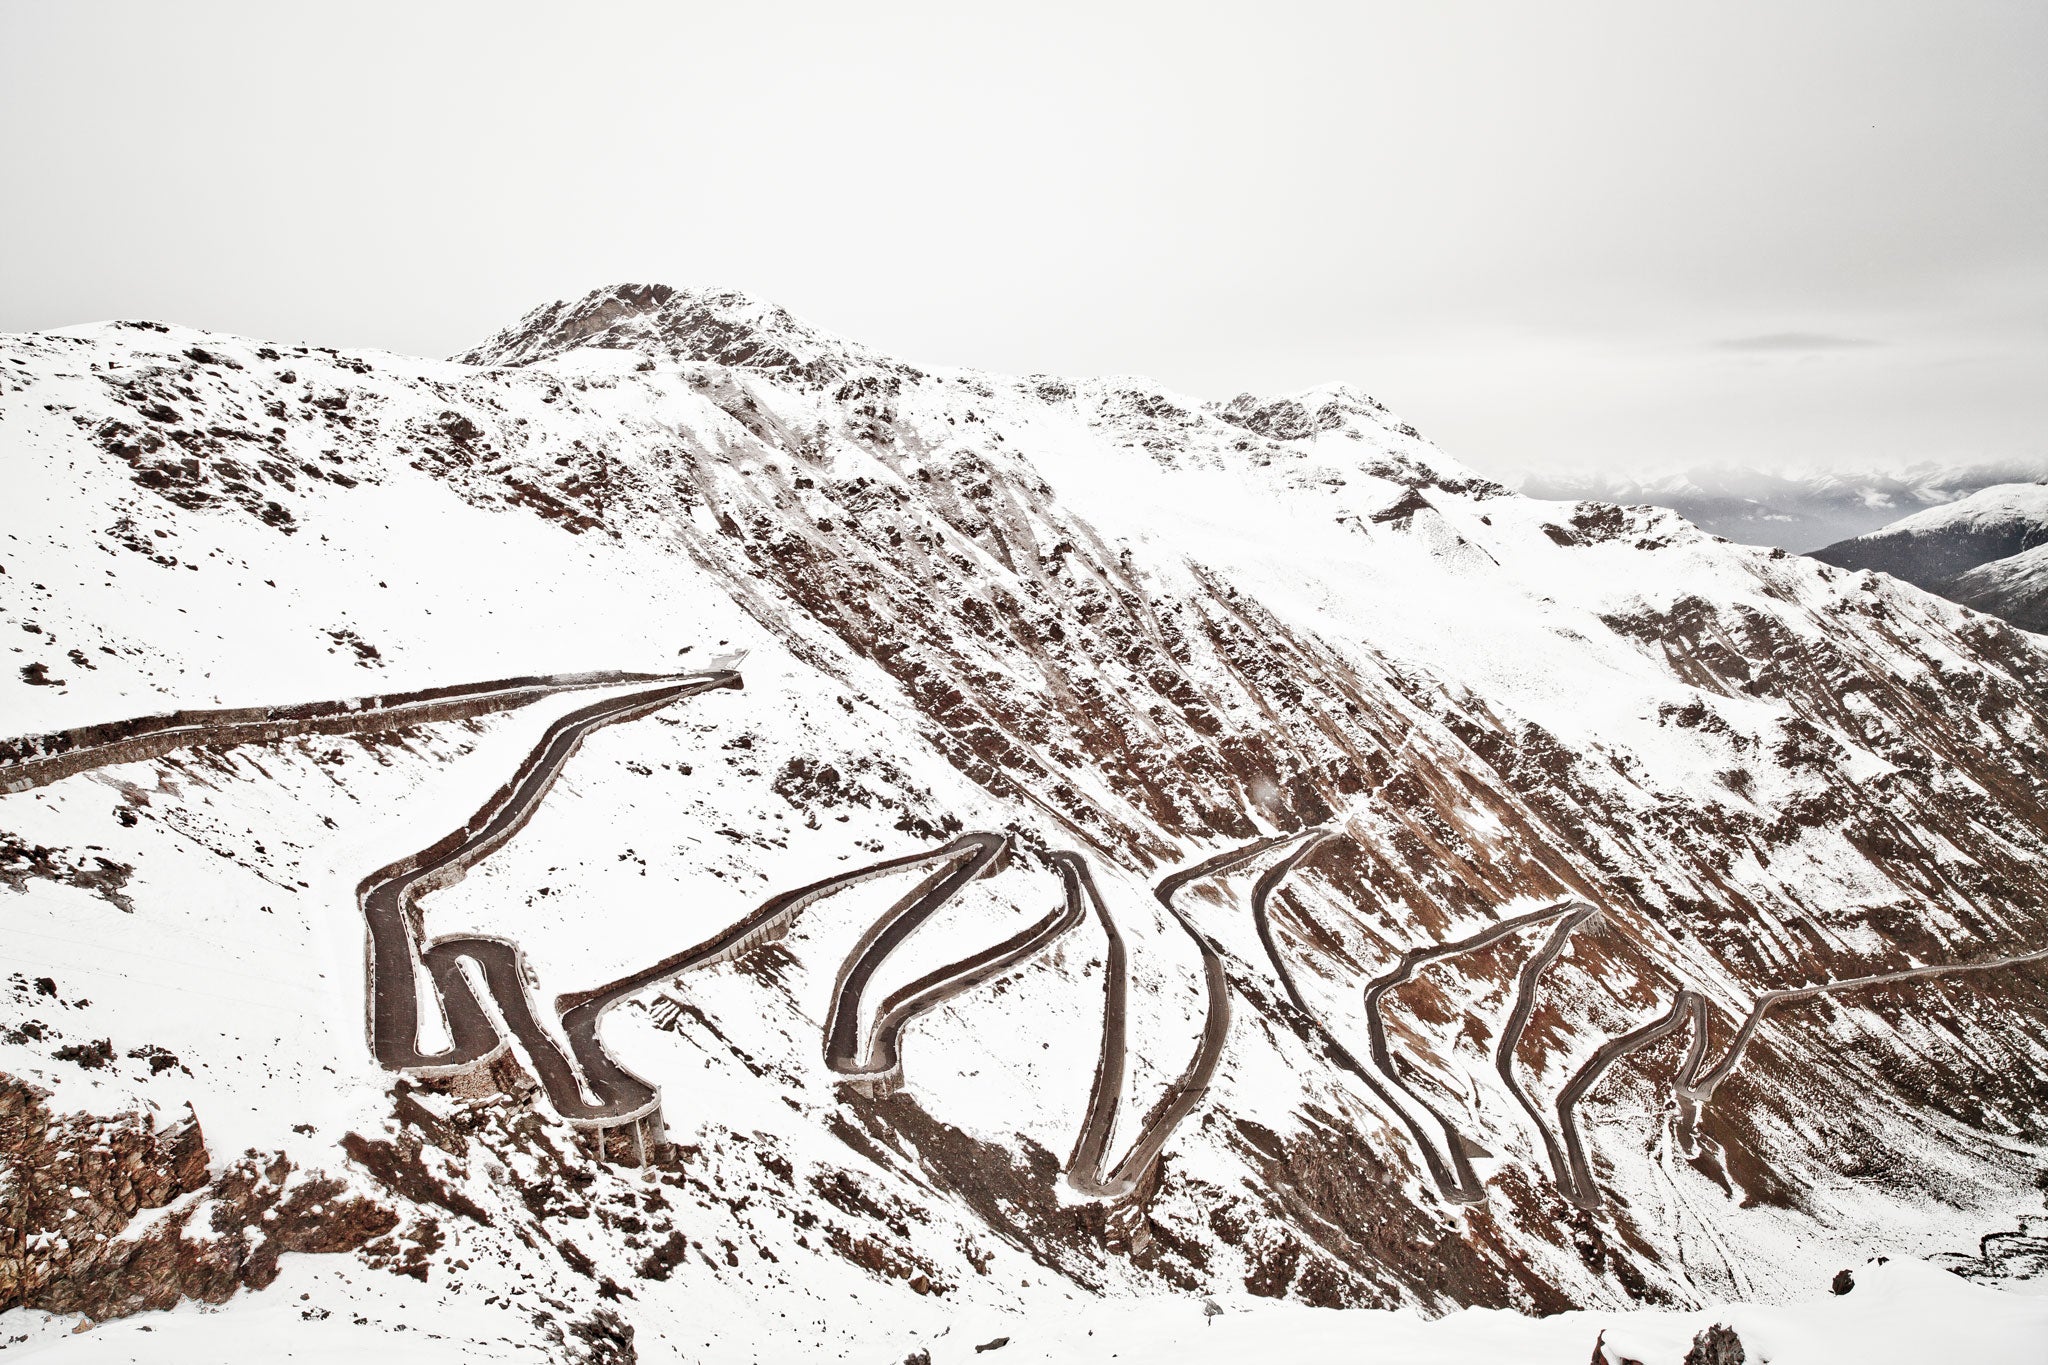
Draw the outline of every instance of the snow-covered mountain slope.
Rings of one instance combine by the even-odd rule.
[[[2048,478],[2048,466],[2039,461],[2011,461],[1973,465],[1927,461],[1898,469],[1763,470],[1738,466],[1708,467],[1641,477],[1607,471],[1530,471],[1515,483],[1519,490],[1534,497],[1656,505],[1671,508],[1704,529],[1736,541],[1804,552],[1877,530],[1903,516],[1955,502],[1990,486]]]
[[[18,1016],[0,1036],[0,1147],[38,1179],[11,1184],[1,1327],[290,1288],[302,1310],[442,1333],[451,1354],[674,1358],[969,1358],[966,1325],[1013,1338],[1093,1297],[1549,1309],[1798,1294],[1868,1253],[1954,1250],[2034,1209],[2048,1126],[2045,654],[2025,635],[1882,578],[1718,541],[1664,511],[1529,500],[1463,469],[1356,390],[1202,403],[1140,381],[928,371],[833,338],[741,295],[631,285],[539,311],[457,363],[284,347],[140,323],[7,338],[0,353],[6,732],[39,735],[166,709],[308,702],[540,675],[736,667],[746,686],[637,705],[633,683],[534,698],[510,711],[116,763],[0,797],[0,900]],[[377,962],[416,964],[414,1063],[386,1045]],[[646,1082],[659,1110],[608,1104],[609,1067]],[[574,1001],[622,982],[598,1032],[578,1033]],[[858,1074],[895,1010],[902,1066]],[[372,891],[426,869],[383,920]]]
[[[1879,570],[1936,592],[1973,569],[2048,543],[2048,484],[2014,483],[1985,488],[1952,504],[1925,509],[1861,536],[1814,551],[1814,558],[1845,568]]]
[[[1986,488],[1949,505],[1926,509],[1874,531],[1815,551],[1813,557],[1844,568],[1884,571],[1965,605],[1996,615],[2027,630],[2048,630],[2048,540],[2048,483],[2013,483]]]
[[[1955,601],[2002,618],[2023,629],[2048,634],[2048,543],[2042,543],[2013,555],[1982,564],[1953,579],[1941,588],[1942,594]]]

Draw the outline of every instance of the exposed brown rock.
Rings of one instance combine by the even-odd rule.
[[[350,1192],[342,1181],[297,1171],[284,1156],[242,1158],[210,1181],[207,1149],[196,1116],[160,1127],[150,1111],[117,1116],[51,1115],[44,1092],[0,1074],[0,1162],[16,1174],[0,1195],[0,1310],[20,1306],[103,1319],[170,1307],[187,1298],[218,1304],[243,1287],[260,1289],[276,1278],[281,1253],[350,1251],[393,1229],[399,1220],[393,1212]],[[123,1235],[139,1212],[178,1205],[136,1238]]]

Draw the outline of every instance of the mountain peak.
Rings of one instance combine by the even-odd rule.
[[[1954,502],[1923,509],[1874,531],[1815,550],[1814,557],[1837,567],[1886,571],[1933,592],[1948,593],[1950,584],[1965,575],[2048,543],[2048,484],[2015,481],[1982,488]],[[2028,620],[2040,621],[2039,612],[2028,612]]]
[[[810,385],[827,385],[855,369],[891,365],[856,344],[801,321],[781,307],[735,288],[714,286],[691,290],[657,283],[623,283],[594,290],[574,301],[559,301],[542,307],[456,359],[464,363],[489,366],[532,364],[582,347],[637,351],[657,359],[710,361],[769,372]]]
[[[1291,394],[1267,396],[1244,392],[1214,410],[1226,421],[1277,440],[1305,439],[1345,426],[1347,418],[1363,416],[1379,427],[1395,425],[1383,404],[1352,385],[1339,382],[1319,385]]]

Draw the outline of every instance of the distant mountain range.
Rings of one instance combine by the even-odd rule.
[[[2014,483],[1988,487],[1956,502],[1915,513],[1872,532],[1816,550],[1813,557],[1844,568],[1879,570],[2034,631],[2048,630],[2048,484]]]
[[[2048,462],[2009,461],[1963,467],[1925,463],[1894,471],[1777,473],[1745,468],[1699,469],[1642,479],[1603,473],[1536,473],[1521,480],[1519,492],[1542,499],[1599,501],[1670,507],[1705,530],[1735,541],[1806,552],[1876,530],[1921,510],[1953,503],[1987,487],[2048,479]]]

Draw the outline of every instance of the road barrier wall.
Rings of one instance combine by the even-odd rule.
[[[664,680],[673,675],[619,672],[526,676],[363,697],[266,707],[187,709],[0,741],[0,794],[23,791],[103,766],[155,759],[186,748],[272,742],[314,734],[339,735],[388,731],[425,723],[461,720],[522,706],[554,692]]]

